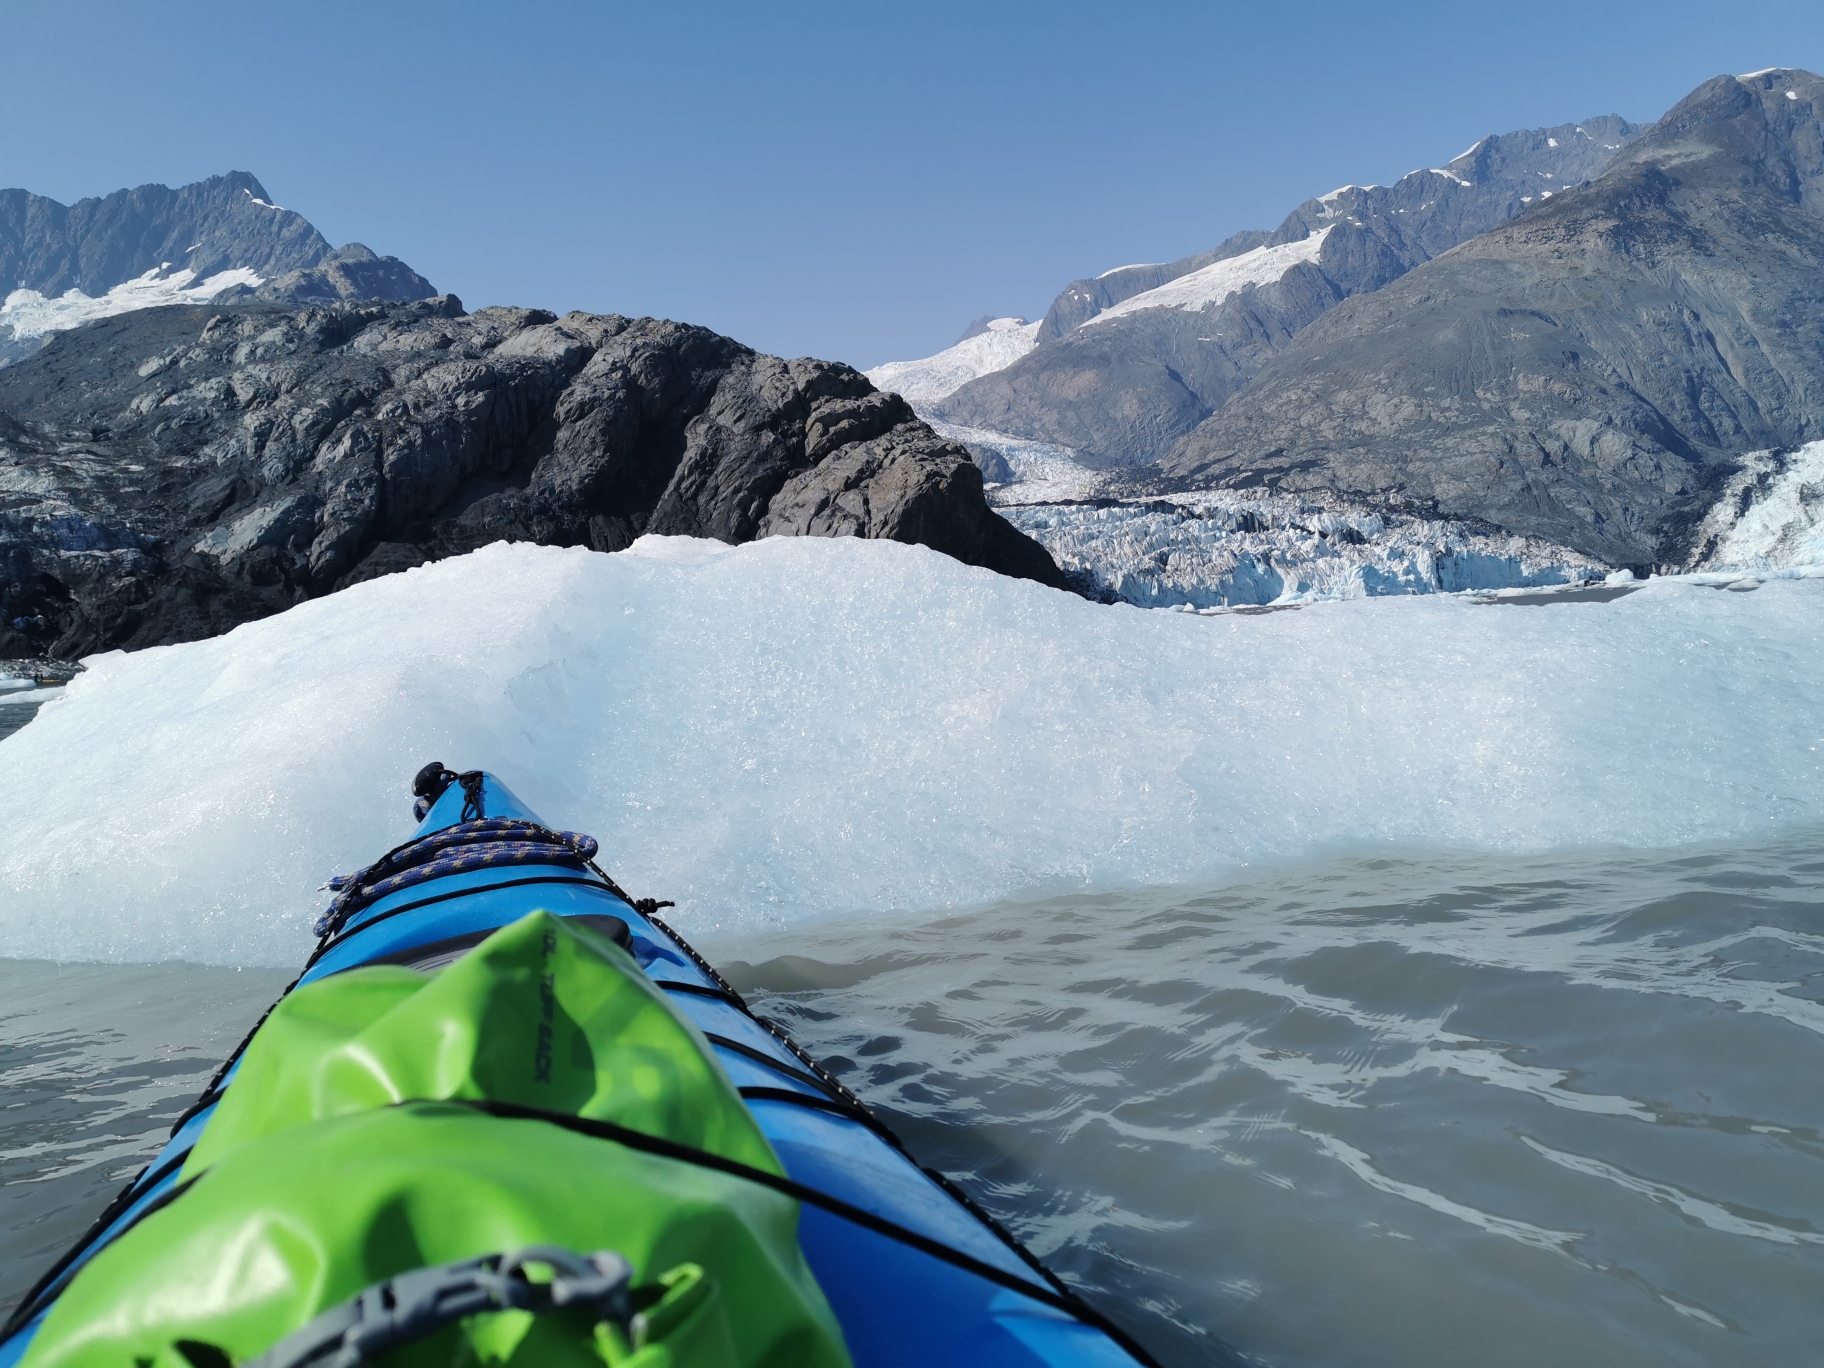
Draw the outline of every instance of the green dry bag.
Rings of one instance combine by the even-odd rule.
[[[840,1331],[797,1246],[797,1203],[756,1183],[530,1118],[493,1116],[460,1103],[487,1100],[614,1123],[776,1173],[778,1161],[701,1037],[617,945],[553,915],[535,911],[432,975],[385,965],[347,971],[293,991],[262,1027],[183,1171],[187,1189],[98,1253],[59,1298],[24,1359],[24,1368],[212,1368],[247,1363],[326,1321],[363,1293],[420,1271],[534,1247],[619,1256],[631,1270],[631,1301],[618,1319],[583,1307],[485,1310],[386,1349],[379,1361],[404,1368],[497,1364],[636,1368],[848,1368]],[[548,1273],[534,1257],[523,1276],[534,1283]]]

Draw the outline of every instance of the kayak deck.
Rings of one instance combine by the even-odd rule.
[[[318,947],[294,987],[377,961],[437,968],[497,929],[539,909],[605,927],[624,922],[627,948],[646,975],[704,1035],[793,1183],[829,1200],[801,1206],[799,1244],[840,1324],[857,1365],[1130,1365],[1151,1360],[1129,1337],[1085,1305],[942,1176],[920,1168],[883,1124],[779,1031],[754,1016],[737,993],[656,915],[655,904],[636,904],[597,869],[529,863],[444,874],[389,894],[362,908]],[[59,1292],[95,1253],[171,1196],[183,1164],[239,1068],[240,1051],[178,1123],[168,1143],[77,1244],[24,1299],[0,1346],[0,1368],[18,1364]],[[466,794],[452,783],[432,805],[415,835],[422,836],[460,822]],[[487,816],[540,820],[490,774],[481,783]]]

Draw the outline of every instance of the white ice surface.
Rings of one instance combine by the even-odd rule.
[[[1700,546],[1714,537],[1714,547],[1697,568],[1706,571],[1762,571],[1824,566],[1824,442],[1813,442],[1782,458],[1768,452],[1753,453],[1743,459],[1743,469],[1727,486],[1698,533]]]
[[[1086,328],[1145,309],[1166,308],[1196,311],[1219,304],[1240,290],[1276,282],[1297,264],[1315,261],[1330,230],[1325,228],[1297,242],[1259,248],[1222,260],[1117,303],[1079,326]]]
[[[1515,852],[1602,842],[1647,845],[1745,837],[1824,819],[1824,580],[1775,580],[1748,594],[1656,582],[1615,601],[1503,607],[1450,597],[1388,598],[1217,618],[1097,605],[899,543],[803,538],[746,545],[647,538],[619,555],[505,544],[360,585],[204,642],[103,656],[0,749],[10,808],[0,852],[0,955],[297,964],[325,876],[361,865],[408,834],[406,779],[427,760],[494,769],[548,820],[598,836],[606,866],[634,893],[674,898],[690,933],[810,921],[832,913],[969,906],[1023,890],[1218,878],[1241,863],[1428,844]]]
[[[20,289],[11,292],[0,306],[0,330],[9,329],[16,340],[39,337],[97,319],[144,308],[166,305],[204,303],[224,290],[237,285],[259,286],[264,280],[250,268],[237,268],[213,275],[198,283],[196,273],[187,269],[166,274],[154,269],[135,279],[116,286],[101,296],[90,296],[73,289],[60,296],[48,298],[37,291]]]
[[[878,389],[898,393],[914,406],[943,398],[973,379],[1008,367],[1033,349],[1039,325],[1011,317],[992,320],[987,326],[987,330],[930,357],[915,361],[889,362],[865,372]]]

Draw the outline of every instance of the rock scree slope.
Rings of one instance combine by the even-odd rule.
[[[1781,69],[1707,81],[1622,152],[1607,172],[1326,313],[1262,368],[1250,385],[1178,442],[1163,466],[1167,476],[1203,487],[1332,492],[1437,516],[1483,520],[1519,534],[1543,537],[1617,565],[1679,564],[1704,553],[1689,542],[1745,453],[1795,447],[1824,435],[1824,81],[1805,71]]]
[[[966,451],[931,432],[904,403],[844,364],[765,356],[705,329],[666,321],[506,308],[467,313],[447,295],[429,301],[290,307],[260,303],[143,309],[56,334],[35,356],[0,370],[0,656],[75,655],[203,638],[355,582],[506,539],[618,551],[646,532],[713,537],[733,544],[771,535],[863,536],[921,543],[968,563],[1058,586],[1064,581],[1047,552],[987,508],[980,472]]]

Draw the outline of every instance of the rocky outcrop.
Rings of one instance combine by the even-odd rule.
[[[1301,332],[1249,385],[1176,445],[1164,469],[1181,483],[1290,492],[1323,490],[1443,517],[1476,519],[1571,547],[1619,566],[1682,562],[1691,531],[1746,452],[1796,446],[1824,434],[1824,80],[1805,72],[1779,70],[1706,82],[1591,183],[1567,191],[1370,293],[1352,298]]]
[[[0,656],[80,654],[199,638],[359,581],[506,538],[615,551],[647,531],[743,541],[770,535],[853,535],[923,543],[967,562],[1057,585],[1063,581],[1047,553],[987,509],[974,462],[846,365],[765,356],[701,328],[648,319],[489,308],[467,316],[453,298],[409,304],[159,308],[121,315],[56,335],[38,355],[0,371]]]
[[[261,300],[302,304],[374,299],[408,301],[433,298],[439,293],[429,282],[397,257],[378,255],[361,243],[350,243],[312,267],[285,272],[251,291],[253,297]],[[213,303],[230,302],[235,294],[217,295]]]
[[[1487,137],[1441,168],[1413,172],[1391,186],[1347,186],[1298,206],[1275,230],[1238,233],[1213,250],[1170,263],[1124,267],[1065,287],[1038,329],[1038,346],[1021,359],[924,407],[943,421],[1065,446],[1093,466],[1141,465],[1163,458],[1175,442],[1227,402],[1306,327],[1344,299],[1379,289],[1425,261],[1596,175],[1642,130],[1613,114],[1576,124]],[[1237,263],[1236,279],[1188,302],[1182,284],[1223,262]],[[1270,250],[1302,243],[1314,248],[1276,258]],[[1247,269],[1249,254],[1261,255],[1261,269]]]

